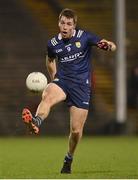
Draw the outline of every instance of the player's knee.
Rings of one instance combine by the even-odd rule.
[[[72,136],[77,138],[82,136],[82,130],[80,129],[73,129],[71,132]]]
[[[42,94],[42,100],[46,100],[45,99],[47,96],[47,92],[44,90]]]

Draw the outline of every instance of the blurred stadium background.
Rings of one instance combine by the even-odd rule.
[[[30,107],[34,113],[41,98],[40,95],[31,94],[26,88],[25,83],[25,79],[30,72],[37,71],[41,71],[48,76],[45,64],[46,44],[47,40],[57,33],[58,29],[57,25],[58,15],[61,9],[66,7],[75,9],[78,14],[78,27],[94,32],[107,39],[115,40],[115,0],[41,0],[0,0],[0,66],[0,136],[20,136],[25,134],[25,128],[21,118],[22,107]],[[137,77],[133,77],[132,73],[135,67],[138,67],[138,55],[137,51],[138,47],[137,39],[138,35],[138,4],[136,0],[126,0],[126,36],[125,45],[126,49],[127,79],[126,78],[127,86],[127,117],[124,122],[119,125],[116,120],[116,109],[115,105],[116,99],[116,82],[115,53],[108,53],[95,50],[94,61],[93,59],[94,75],[94,91],[92,96],[90,109],[88,119],[85,125],[84,133],[90,135],[126,134],[134,135],[138,135],[138,81],[133,82]],[[44,123],[41,132],[42,135],[66,135],[69,130],[69,117],[68,110],[65,103],[63,102],[52,108],[50,115]]]

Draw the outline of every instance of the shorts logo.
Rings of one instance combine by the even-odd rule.
[[[75,42],[76,47],[79,48],[81,47],[81,43],[78,41],[79,42]]]
[[[60,79],[56,78],[52,81],[56,81],[54,82],[60,81],[58,80]]]
[[[87,78],[86,83],[87,84],[89,84],[89,80]]]
[[[85,102],[82,103],[88,105],[90,103],[88,102],[83,101]]]

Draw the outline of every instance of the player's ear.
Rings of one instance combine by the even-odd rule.
[[[58,28],[60,25],[60,21],[58,21]]]
[[[58,27],[60,27],[61,23],[60,18],[58,21]]]

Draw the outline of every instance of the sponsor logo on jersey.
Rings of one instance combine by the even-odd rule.
[[[79,48],[81,47],[81,43],[78,41],[79,42],[75,42],[76,47]]]
[[[61,58],[61,62],[65,62],[72,61],[78,58],[79,58],[83,57],[80,55],[84,54],[81,52],[77,52],[79,53],[76,53],[72,55],[71,55]]]

